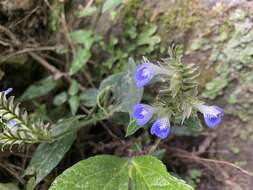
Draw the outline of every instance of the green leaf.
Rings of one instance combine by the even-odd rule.
[[[21,96],[18,100],[21,101],[25,101],[33,99],[38,97],[43,96],[47,94],[57,86],[57,81],[53,79],[54,78],[50,76],[50,77],[45,78],[30,86]]]
[[[155,34],[157,30],[157,26],[153,24],[151,25],[138,36],[137,43],[138,46],[148,45],[148,47],[147,52],[151,52],[155,49],[155,45],[159,43],[160,43],[161,39],[162,38],[158,35],[155,35]]]
[[[85,48],[78,47],[77,51],[75,52],[73,61],[70,68],[70,75],[76,74],[76,73],[82,69],[90,58],[91,57],[91,53],[89,49],[85,49]]]
[[[128,69],[127,71],[120,81],[120,83],[116,86],[115,91],[115,95],[120,103],[120,108],[119,110],[123,112],[131,112],[134,105],[140,102],[142,98],[143,94],[143,88],[138,88],[136,87],[136,83],[134,79],[134,74],[136,69],[136,65],[133,59],[131,57],[128,62]]]
[[[19,190],[19,188],[15,185],[12,183],[0,183],[0,189],[3,190]]]
[[[96,105],[97,97],[98,93],[98,89],[92,88],[90,89],[88,89],[81,93],[80,96],[81,103],[88,107],[92,107]]]
[[[84,47],[85,49],[90,51],[90,50],[94,43],[101,41],[102,37],[99,35],[94,33],[93,31],[89,30],[76,30],[70,34],[72,39],[75,44],[82,45],[83,49]],[[80,50],[80,47],[79,48]]]
[[[113,8],[121,4],[123,0],[106,0],[103,6],[102,11],[103,13],[108,10]]]
[[[139,156],[141,157],[136,157],[131,160],[131,173],[132,189],[141,190],[193,190],[193,188],[185,183],[185,182],[174,177],[167,172],[166,168],[161,161],[151,156]]]
[[[86,189],[93,190],[101,189],[106,190],[126,190],[130,189],[137,190],[193,190],[193,188],[185,183],[185,182],[174,177],[167,173],[166,168],[159,160],[151,156],[143,156],[126,159],[115,157],[117,156],[104,155],[100,155],[81,161],[65,171],[55,179],[49,190],[82,190]]]
[[[26,190],[33,190],[35,186],[36,180],[36,178],[35,177],[31,177],[28,181],[26,186]]]
[[[97,11],[97,7],[95,6],[90,6],[86,8],[85,8],[82,10],[77,12],[77,17],[84,17],[91,16]]]
[[[69,95],[73,96],[77,94],[79,89],[79,85],[77,81],[75,80],[71,80],[71,84],[68,92]]]
[[[71,37],[74,43],[79,44],[83,44],[87,50],[91,48],[94,43],[94,42],[98,41],[101,37],[97,35],[93,35],[95,34],[91,31],[87,30],[75,30],[75,31],[71,33]]]
[[[59,176],[55,180],[49,190],[85,190],[83,189],[92,190],[96,190],[100,189],[107,190],[128,190],[128,177],[127,164],[127,160],[122,159],[115,156],[111,156],[96,156],[79,162],[70,168],[65,171]]]
[[[53,137],[58,137],[63,136],[69,134],[75,133],[76,131],[79,127],[79,121],[77,121],[85,116],[74,116],[72,117],[59,120],[51,129],[50,131]]]
[[[118,74],[114,74],[109,76],[100,83],[99,91],[103,90],[105,88],[110,87],[115,88],[116,86],[117,85],[124,74],[125,73],[116,73]]]
[[[72,115],[75,115],[77,112],[80,105],[80,97],[76,95],[73,96],[72,95],[68,101]]]
[[[117,111],[124,112],[131,112],[133,106],[137,103],[139,103],[142,97],[143,93],[143,88],[137,88],[133,76],[136,68],[136,64],[132,58],[130,58],[128,62],[128,67],[127,71],[109,76],[104,80],[100,83],[99,91],[101,91],[105,88],[110,87],[113,93],[114,93],[114,97],[116,100],[117,107]]]
[[[57,106],[61,105],[67,101],[68,97],[67,93],[66,92],[62,92],[58,94],[54,97],[53,104]]]
[[[33,156],[29,164],[29,165],[25,171],[25,175],[34,175],[36,176],[36,180],[34,184],[33,188],[51,172],[57,165],[62,159],[65,154],[69,149],[73,143],[75,139],[75,135],[71,134],[53,143],[46,143],[40,144]]]
[[[135,120],[130,120],[129,124],[127,128],[127,131],[125,136],[127,137],[133,134],[138,130],[141,128],[141,127],[137,125]]]

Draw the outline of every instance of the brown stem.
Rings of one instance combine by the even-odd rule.
[[[161,141],[161,139],[156,139],[155,143],[151,146],[148,152],[150,154],[152,154],[156,149],[159,145]]]

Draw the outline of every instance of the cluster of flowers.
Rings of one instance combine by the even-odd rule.
[[[154,122],[150,130],[151,134],[155,135],[161,139],[165,139],[169,135],[171,126],[169,117],[165,113],[160,113],[160,109],[156,107],[142,103],[134,105],[132,112],[132,116],[135,120],[138,126],[143,126],[153,119]],[[165,68],[159,65],[156,65],[148,61],[146,61],[137,67],[134,75],[134,79],[138,88],[142,88],[148,84],[155,76],[160,75],[164,75],[168,77],[171,75],[171,72]],[[220,123],[224,113],[223,109],[217,106],[210,106],[202,104],[197,104],[192,106],[203,114],[205,123],[209,128],[214,128]]]
[[[6,123],[7,127],[11,128],[15,126],[17,125],[15,124],[17,124],[15,120],[13,119],[14,120],[10,120]],[[9,88],[3,91],[3,92],[5,96],[8,96],[13,90],[13,88]]]

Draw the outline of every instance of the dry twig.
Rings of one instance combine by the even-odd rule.
[[[13,57],[19,55],[31,52],[38,51],[54,51],[59,47],[57,46],[47,46],[43,47],[31,48],[28,47],[21,50],[15,52],[11,54],[9,54],[2,59],[1,58],[1,62],[4,62]]]
[[[21,43],[11,31],[2,25],[0,23],[0,31],[4,32],[12,41],[14,45],[18,46],[22,44]]]
[[[216,133],[210,133],[200,145],[198,148],[198,151],[195,153],[198,155],[205,153],[208,148],[212,142],[217,136]]]
[[[26,182],[25,181],[18,173],[15,169],[14,171],[11,167],[10,168],[6,162],[5,164],[0,162],[0,167],[4,168],[6,171],[7,171],[14,177],[23,185],[25,185]]]
[[[223,160],[217,160],[213,159],[205,158],[200,157],[181,149],[175,148],[173,148],[166,146],[166,149],[169,149],[172,153],[173,151],[173,156],[180,158],[191,160],[193,160],[197,162],[202,162],[218,164],[232,167],[232,168],[236,169],[242,173],[248,176],[252,177],[253,175],[252,173],[230,162]]]
[[[161,139],[157,138],[159,139],[156,139],[155,143],[152,145],[148,151],[148,154],[150,154],[154,152],[159,145],[161,141]]]

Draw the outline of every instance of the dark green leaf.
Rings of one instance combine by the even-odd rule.
[[[80,97],[76,95],[73,96],[72,95],[68,101],[72,115],[75,115],[77,112],[80,105]]]
[[[58,94],[54,97],[53,104],[57,106],[61,105],[67,101],[68,97],[67,93],[66,92],[62,92]]]
[[[96,105],[97,97],[98,93],[98,89],[92,88],[90,89],[88,89],[81,93],[80,96],[81,103],[88,107],[92,107]]]
[[[40,144],[33,156],[29,164],[29,165],[25,171],[25,175],[35,175],[36,177],[36,181],[33,188],[51,172],[57,165],[62,159],[66,152],[68,151],[75,139],[75,135],[71,134],[53,143],[46,143]]]
[[[73,96],[77,94],[79,89],[79,85],[77,81],[75,80],[71,80],[71,84],[68,92],[69,94],[69,95]]]
[[[112,75],[107,78],[100,84],[100,88],[99,89],[100,91],[109,86],[111,90],[114,94],[114,96],[116,100],[117,107],[117,111],[124,112],[131,112],[133,105],[140,102],[141,99],[143,94],[143,88],[137,88],[134,79],[134,74],[136,67],[136,65],[133,59],[129,59],[128,66],[128,70],[125,72]]]
[[[121,78],[123,77],[124,73],[116,73],[118,74],[114,74],[109,76],[100,83],[99,91],[100,89],[100,91],[104,89],[105,88],[110,87],[115,88],[118,84],[119,83]]]
[[[131,120],[129,123],[128,127],[127,128],[126,137],[127,137],[133,134],[138,130],[141,128],[141,127],[137,125],[135,120]]]
[[[121,79],[118,85],[116,86],[115,91],[115,96],[117,97],[119,104],[119,111],[126,112],[131,112],[133,106],[141,101],[143,93],[143,88],[137,88],[134,79],[134,75],[136,67],[136,65],[133,59],[131,57],[128,62],[128,69],[124,76]]]
[[[100,40],[102,38],[98,35],[95,35],[92,31],[86,30],[75,30],[75,31],[71,33],[71,37],[74,43],[76,44],[80,44],[84,45],[84,47],[88,50],[90,49],[95,42]]]
[[[85,8],[82,10],[78,12],[77,11],[77,16],[80,17],[92,16],[97,10],[97,7],[95,6],[90,6],[86,8]]]
[[[70,70],[70,75],[71,75],[75,74],[82,69],[90,58],[91,57],[91,53],[89,49],[87,49],[79,47],[75,53],[74,55],[74,59],[71,65]]]
[[[75,133],[78,128],[79,124],[78,120],[84,117],[79,115],[80,116],[75,116],[68,118],[59,120],[51,129],[51,131],[50,131],[53,137],[57,137],[62,136],[68,134]]]
[[[18,100],[21,101],[25,101],[33,99],[38,97],[43,96],[47,94],[57,86],[57,81],[52,78],[54,77],[48,77],[46,78],[41,80],[33,85],[30,86],[22,95]]]
[[[123,0],[106,0],[103,6],[102,11],[103,13],[108,10],[113,8],[121,4]]]
[[[36,178],[35,177],[31,177],[28,181],[26,186],[26,190],[33,190],[35,186],[36,180]]]

